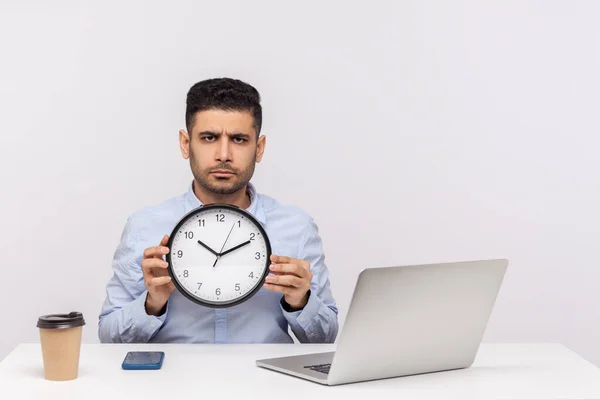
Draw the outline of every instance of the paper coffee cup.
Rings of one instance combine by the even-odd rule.
[[[63,381],[76,379],[78,375],[82,330],[85,323],[82,313],[76,312],[72,312],[67,314],[52,314],[39,317],[37,324],[39,330],[43,361],[45,379],[55,381]]]

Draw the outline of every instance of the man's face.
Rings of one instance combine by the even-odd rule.
[[[242,189],[250,180],[254,172],[255,164],[261,161],[266,137],[262,136],[257,140],[253,117],[250,112],[215,110],[206,110],[197,113],[191,132],[180,131],[180,145],[183,157],[190,160],[190,166],[196,182],[205,190],[216,195],[226,195],[234,193]]]

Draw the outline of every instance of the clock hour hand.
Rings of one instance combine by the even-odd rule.
[[[220,256],[223,256],[246,245],[252,242],[249,240],[245,242],[235,246],[221,253]]]
[[[219,256],[219,254],[211,248],[204,243],[202,241],[198,240],[198,243],[204,247],[208,250],[213,254],[216,256]]]

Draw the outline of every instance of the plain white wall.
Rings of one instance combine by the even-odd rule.
[[[174,2],[3,2],[0,6],[0,100],[1,240],[2,260],[0,360],[20,342],[37,341],[36,319],[40,314],[81,310],[87,319],[84,342],[97,343],[97,319],[111,272],[110,263],[126,217],[135,210],[182,193],[190,183],[189,165],[179,154],[176,131],[184,126],[185,93],[195,81],[216,76],[233,76],[254,84],[262,94],[267,151],[252,180],[262,192],[310,211],[320,226],[342,326],[357,273],[364,267],[501,257],[510,258],[510,267],[485,336],[486,341],[557,341],[600,366],[600,273],[597,255],[600,227],[599,131],[600,55],[599,3],[572,1],[469,2],[373,1],[366,3],[306,1],[300,3],[256,1]]]

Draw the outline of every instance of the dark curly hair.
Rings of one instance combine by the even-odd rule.
[[[230,111],[245,111],[251,113],[254,119],[254,126],[258,138],[260,133],[262,124],[262,108],[260,104],[260,94],[254,87],[247,83],[237,79],[227,78],[213,78],[198,82],[191,87],[187,93],[185,121],[189,134],[194,124],[195,113],[206,110],[215,109]]]

